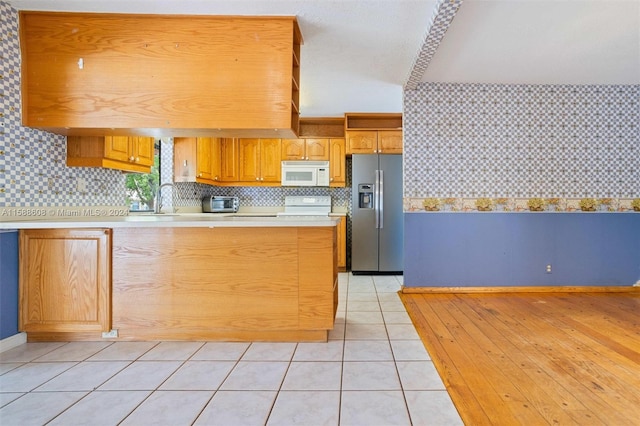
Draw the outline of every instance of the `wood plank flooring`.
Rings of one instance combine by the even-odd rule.
[[[452,293],[400,294],[410,315],[464,422],[468,425],[640,425],[640,291],[634,291],[608,293],[598,292],[502,293],[474,294]]]

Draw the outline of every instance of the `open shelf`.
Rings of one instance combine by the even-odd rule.
[[[402,130],[402,113],[345,113],[345,130]]]
[[[345,134],[344,117],[314,117],[312,118],[300,118],[299,136],[300,138],[307,137],[340,138],[344,137]]]

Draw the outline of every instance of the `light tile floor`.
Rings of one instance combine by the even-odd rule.
[[[339,277],[339,303],[336,324],[327,343],[133,342],[28,343],[0,354],[0,425],[227,425],[462,425],[461,421],[428,354],[424,348],[397,293],[401,284],[402,276],[366,276],[341,273]]]

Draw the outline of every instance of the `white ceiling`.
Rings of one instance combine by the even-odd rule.
[[[421,46],[437,1],[415,0],[95,0],[5,0],[16,9],[36,10],[229,15],[296,15],[304,38],[301,56],[301,112],[304,117],[342,116],[344,112],[402,112],[402,86],[406,83]],[[533,84],[640,84],[640,0],[464,0],[421,81]]]

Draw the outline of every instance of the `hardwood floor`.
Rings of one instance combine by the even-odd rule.
[[[470,425],[544,425],[548,424],[607,425],[640,425],[640,290],[626,292],[516,293],[466,294],[459,293],[401,294],[408,311],[465,424]]]

